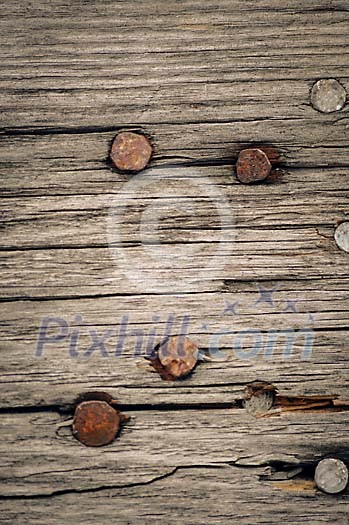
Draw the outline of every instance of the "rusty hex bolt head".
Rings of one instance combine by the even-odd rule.
[[[239,155],[236,168],[237,178],[243,183],[248,184],[261,181],[267,178],[270,173],[271,173],[272,167],[271,163],[267,155],[260,149],[254,148],[250,148],[241,151]]]
[[[118,170],[125,171],[138,172],[144,169],[148,164],[152,154],[152,147],[148,139],[144,135],[132,132],[120,132],[115,138],[113,142],[110,154],[110,158]]]
[[[102,401],[91,400],[80,403],[76,408],[73,421],[73,434],[79,441],[87,446],[96,447],[109,444],[114,440],[118,433],[122,419],[121,414],[106,402]]]
[[[183,378],[190,374],[197,364],[199,356],[199,350],[196,344],[186,337],[180,336],[172,336],[174,337],[169,337],[162,343],[155,348],[156,354],[150,357],[147,357],[147,359],[164,380],[172,381]]]
[[[315,483],[320,490],[329,494],[336,494],[344,491],[348,484],[348,469],[344,462],[335,458],[327,458],[320,461],[317,466],[315,472]]]

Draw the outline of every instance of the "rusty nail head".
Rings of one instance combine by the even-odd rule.
[[[120,132],[115,138],[113,142],[110,154],[110,157],[115,166],[121,171],[138,172],[144,169],[149,163],[152,153],[152,147],[148,139],[142,134],[131,132]]]
[[[270,161],[266,153],[260,149],[256,148],[249,148],[241,151],[238,158],[236,170],[237,172],[237,177],[240,181],[240,182],[248,184],[265,180],[271,172],[272,166]]]
[[[158,351],[158,356],[161,363],[175,378],[183,377],[189,374],[197,364],[198,356],[198,348],[196,344],[188,338],[178,336],[180,337],[171,337],[162,345],[160,347]]]
[[[187,337],[181,336],[174,336],[168,338],[156,348],[156,356],[148,359],[164,380],[175,380],[183,378],[189,375],[193,370],[197,364],[199,355],[199,350],[197,345]]]
[[[335,458],[327,458],[320,461],[317,466],[315,472],[315,483],[320,490],[329,494],[336,494],[344,491],[348,484],[348,469],[344,462]]]
[[[73,434],[79,441],[87,446],[96,447],[106,445],[112,442],[118,434],[123,417],[117,410],[112,407],[105,401],[90,400],[80,403],[76,408],[73,421]]]
[[[324,113],[330,113],[342,110],[345,104],[347,96],[346,91],[342,85],[336,79],[322,79],[314,84],[311,91],[310,98],[312,106],[318,111]]]

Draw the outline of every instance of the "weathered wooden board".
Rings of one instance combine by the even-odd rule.
[[[122,242],[139,242],[139,224],[148,206],[153,213],[145,224],[153,225],[152,220],[159,218],[165,221],[163,228],[195,230],[202,224],[202,231],[195,234],[194,241],[231,240],[220,231],[220,211],[224,219],[231,222],[231,227],[242,228],[284,228],[288,226],[336,226],[337,222],[347,218],[348,202],[347,190],[349,177],[349,171],[343,168],[336,172],[323,170],[317,181],[308,181],[304,170],[288,182],[286,173],[282,176],[285,180],[280,183],[250,187],[236,183],[232,176],[232,168],[212,168],[205,168],[154,170],[128,182],[122,181],[115,183],[113,193],[96,195],[52,196],[2,199],[4,230],[2,237],[2,245],[10,247],[42,247],[61,244],[68,245],[105,244],[107,240],[106,219],[113,209],[120,214],[124,207],[123,220]],[[191,240],[182,234],[181,242]],[[168,242],[174,241],[170,230]],[[211,229],[218,230],[214,238]],[[206,238],[206,229],[211,236]],[[331,180],[327,189],[327,178]],[[219,208],[219,197],[223,200]]]
[[[303,131],[305,123],[296,121],[270,120],[223,123],[218,124],[208,123],[141,126],[126,128],[147,133],[151,138],[154,150],[151,166],[158,167],[178,165],[190,166],[204,164],[215,165],[234,164],[241,148],[252,144],[272,144],[280,154],[280,162],[288,168],[310,169],[289,174],[287,180],[299,176],[298,180],[316,183],[323,173],[322,168],[337,169],[349,166],[347,130],[345,116],[322,115],[313,110],[310,129]],[[102,130],[72,130],[70,134],[66,132],[44,131],[18,132],[4,131],[0,143],[1,160],[0,165],[4,194],[27,195],[45,195],[48,189],[50,195],[61,194],[99,194],[115,190],[115,182],[126,181],[127,177],[111,169],[108,156],[112,141],[118,131],[125,128],[115,126],[112,131],[106,132]],[[213,169],[210,178],[216,173]]]
[[[249,524],[348,523],[348,493],[334,498],[316,492],[309,472],[284,482],[259,478],[266,468],[285,469],[284,465],[313,464],[324,455],[338,455],[348,462],[348,410],[325,409],[254,419],[239,406],[247,383],[259,379],[271,381],[286,395],[332,395],[348,401],[349,256],[338,249],[333,238],[336,225],[349,217],[348,105],[341,112],[323,116],[311,107],[308,94],[315,80],[334,77],[349,91],[348,5],[345,1],[227,0],[142,1],[138,2],[41,0],[25,5],[15,0],[0,3],[0,89],[1,271],[1,364],[0,403],[2,426],[0,492],[0,522],[13,525],[103,524]],[[105,448],[90,449],[78,444],[67,427],[58,428],[70,415],[57,413],[87,390],[109,391],[131,417],[117,441]],[[231,357],[202,364],[184,381],[170,383],[137,366],[140,340],[148,351],[162,335],[172,314],[174,334],[186,332],[207,352],[216,333],[219,349]],[[112,139],[120,129],[141,130],[150,136],[155,150],[150,169],[138,177],[129,177],[113,171],[107,158]],[[236,182],[233,169],[239,150],[250,144],[266,144],[278,149],[283,172],[265,184],[247,187]],[[46,316],[61,317],[69,326],[66,338],[44,346],[41,357],[35,355],[39,327]],[[294,331],[293,354],[285,358],[285,340],[281,334],[270,356],[266,346],[271,330]],[[122,358],[113,356],[123,315],[129,317]],[[121,222],[121,238],[109,227],[129,197],[131,201]],[[304,358],[302,329],[314,335],[312,352]],[[237,355],[239,334],[255,330],[244,338],[244,359]],[[91,349],[92,338],[101,337],[110,329],[105,345]],[[75,357],[69,354],[71,335],[79,331]],[[272,301],[263,301],[262,290],[272,290]]]
[[[117,441],[107,447],[97,448],[88,448],[78,442],[72,435],[70,427],[60,427],[69,422],[66,418],[53,413],[2,414],[3,424],[1,454],[6,460],[2,468],[0,491],[2,495],[15,496],[28,496],[53,495],[62,490],[73,491],[91,490],[102,486],[116,487],[133,483],[149,482],[152,478],[172,472],[176,468],[230,464],[242,468],[275,465],[282,471],[282,465],[299,465],[312,464],[327,454],[337,454],[345,460],[349,460],[349,445],[344,430],[349,424],[349,412],[328,413],[319,411],[298,414],[290,413],[268,418],[254,418],[241,409],[229,410],[187,410],[130,412],[131,419],[125,424]],[[337,428],[343,428],[340,436]]]
[[[61,525],[62,521],[66,523],[83,523],[87,525],[117,523],[121,525],[141,525],[145,523],[161,524],[165,521],[171,525],[182,523],[190,525],[238,523],[244,525],[274,525],[285,522],[291,525],[332,523],[334,518],[338,525],[348,525],[348,496],[334,498],[314,493],[312,484],[308,482],[292,483],[287,482],[261,483],[258,479],[259,469],[242,469],[224,465],[207,467],[193,467],[178,469],[162,479],[155,477],[147,483],[141,483],[121,488],[98,490],[81,494],[74,492],[52,497],[1,501],[1,522],[7,525],[21,525],[25,522],[31,525]]]
[[[169,259],[150,258],[144,246],[118,245],[111,251],[103,247],[79,249],[70,248],[1,252],[2,275],[2,299],[70,298],[79,297],[121,296],[152,294],[177,294],[194,292],[224,291],[224,282],[238,283],[242,281],[280,281],[292,279],[308,280],[346,278],[348,274],[346,254],[338,250],[333,239],[333,232],[329,229],[317,232],[316,228],[268,231],[250,231],[241,233],[234,244],[198,242],[193,246],[180,242],[163,244],[156,249],[166,254],[175,253],[172,268]],[[220,250],[219,265],[214,266],[210,257]],[[131,269],[136,262],[140,269],[139,274]]]
[[[80,296],[58,300],[47,297],[24,301],[17,300],[5,303],[1,341],[3,382],[0,401],[5,406],[58,405],[72,402],[75,396],[82,390],[110,388],[125,403],[228,402],[241,395],[247,382],[263,378],[276,383],[280,388],[294,394],[324,393],[348,396],[347,328],[349,323],[348,279],[332,279],[325,282],[320,280],[249,283],[226,282],[223,292],[187,294],[143,294],[86,297]],[[217,346],[225,355],[214,355],[214,362],[201,365],[189,380],[173,384],[165,383],[157,376],[136,367],[141,355],[149,351],[167,334],[186,333],[204,349]],[[39,352],[37,345],[39,330],[47,317],[52,317],[46,337],[53,337],[62,333],[60,322],[67,322],[67,331],[63,340],[45,344]],[[245,337],[239,353],[238,337],[246,330],[259,331],[262,343],[258,350],[258,336]],[[285,358],[286,336],[284,330],[294,332],[293,354]],[[271,356],[267,351],[270,330],[280,330]],[[301,333],[308,329],[313,335],[313,348],[309,356],[305,350],[306,336]],[[274,290],[272,297],[273,304],[262,302],[259,289]],[[90,350],[93,340],[92,331],[100,339],[106,338],[103,346]],[[72,354],[70,337],[78,329],[79,339]],[[229,311],[229,305],[236,303],[235,308]]]
[[[308,120],[309,130],[314,116],[307,100],[311,82],[324,74],[346,79],[347,26],[345,16],[347,5],[342,1],[332,2],[330,6],[321,2],[314,3],[269,1],[246,6],[246,2],[217,1],[203,4],[197,0],[166,6],[162,1],[152,2],[147,0],[133,5],[122,2],[103,2],[88,4],[79,0],[72,5],[59,2],[43,1],[24,10],[19,2],[11,2],[11,8],[4,8],[1,57],[6,70],[1,101],[3,108],[2,119],[6,127],[52,127],[107,126],[168,122],[214,122],[253,119],[300,119],[299,128],[307,128],[302,119]]]
[[[182,382],[169,383],[161,380],[157,374],[144,370],[137,365],[143,359],[130,357],[140,339],[131,336],[125,341],[125,357],[114,357],[115,338],[106,344],[104,356],[97,349],[90,358],[86,356],[93,340],[87,335],[81,337],[78,349],[80,358],[69,356],[69,340],[64,344],[46,345],[41,358],[35,356],[35,342],[29,337],[29,344],[19,336],[20,341],[3,342],[2,365],[1,406],[6,407],[63,405],[71,402],[82,392],[92,390],[107,391],[123,403],[136,404],[218,403],[225,402],[232,403],[243,395],[246,384],[257,379],[271,381],[282,391],[292,395],[327,394],[336,394],[348,400],[348,369],[346,340],[347,330],[315,332],[312,356],[307,359],[303,358],[304,348],[304,338],[295,336],[292,356],[284,358],[286,337],[278,337],[272,357],[265,356],[266,334],[261,335],[264,344],[259,353],[254,354],[255,339],[247,339],[243,351],[247,354],[245,358],[238,356],[235,347],[238,333],[223,338],[223,353],[231,358],[227,361],[219,361],[200,365],[193,376]],[[203,333],[196,333],[194,328],[192,338],[201,343],[210,339]],[[105,327],[100,327],[97,333],[102,337]]]

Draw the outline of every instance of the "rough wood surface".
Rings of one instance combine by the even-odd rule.
[[[1,257],[0,396],[1,426],[0,523],[11,525],[109,524],[253,524],[348,523],[348,492],[333,498],[315,491],[311,469],[323,455],[338,455],[348,462],[348,383],[349,275],[348,254],[338,249],[333,236],[337,225],[349,217],[348,105],[338,113],[324,115],[312,109],[308,93],[319,78],[336,78],[349,91],[348,6],[344,1],[229,0],[131,1],[40,0],[28,4],[0,1],[0,101]],[[163,333],[169,316],[173,316],[172,334],[187,332],[207,353],[214,334],[221,334],[218,346],[227,358],[201,364],[187,380],[171,384],[136,365],[145,346],[148,350]],[[102,449],[88,449],[73,439],[68,425],[74,398],[87,390],[107,391],[120,401],[131,418],[115,443]],[[253,419],[240,405],[247,384],[256,379],[270,381],[286,396],[329,395],[334,402],[326,407]],[[120,129],[140,130],[150,136],[155,150],[149,170],[132,179],[113,170],[107,158],[113,137]],[[240,149],[251,144],[271,146],[278,151],[280,172],[263,185],[245,186],[237,183],[233,169]],[[39,328],[46,316],[56,316],[69,323],[69,334],[61,341],[44,346],[41,358],[35,356]],[[256,356],[245,360],[237,356],[237,341],[243,330],[257,330],[264,343]],[[271,330],[294,332],[293,354],[285,358],[285,341],[281,334],[270,356],[265,345]],[[114,357],[120,324],[124,315],[129,319],[122,357]],[[130,196],[119,238],[115,238],[115,215]],[[304,329],[314,335],[313,351],[304,358]],[[111,329],[104,345],[90,351],[93,337],[101,337]],[[244,352],[253,352],[256,342],[253,336],[244,338]],[[75,358],[69,354],[70,338],[79,331]],[[262,301],[262,290],[272,290],[272,302]],[[297,466],[304,470],[289,480],[290,470]],[[142,350],[136,350],[143,332]]]
[[[4,431],[1,455],[8,455],[5,468],[3,468],[0,489],[2,495],[17,496],[30,496],[55,494],[69,487],[71,491],[87,491],[103,486],[119,486],[151,479],[171,472],[178,467],[230,464],[242,468],[275,465],[280,472],[291,466],[312,464],[327,454],[337,454],[345,460],[349,460],[349,446],[344,431],[339,437],[338,426],[347,427],[349,420],[349,412],[327,413],[318,411],[299,414],[287,413],[280,416],[257,419],[249,415],[242,409],[235,408],[222,410],[196,410],[149,411],[127,412],[131,418],[124,426],[119,439],[105,448],[87,448],[72,437],[69,427],[60,426],[67,424],[67,418],[50,412],[42,413],[3,414]],[[326,430],[321,432],[325,424]],[[55,458],[59,458],[58,466]]]
[[[3,381],[1,391],[1,406],[58,405],[68,403],[82,390],[111,389],[113,394],[127,403],[220,402],[233,400],[235,396],[240,396],[246,383],[258,379],[266,379],[293,394],[326,393],[347,396],[348,388],[347,334],[348,320],[348,280],[330,280],[325,284],[319,281],[292,282],[278,282],[279,290],[274,294],[275,306],[255,304],[259,296],[254,283],[226,284],[226,292],[198,294],[175,295],[144,295],[80,298],[60,300],[13,301],[5,304],[4,323],[2,330],[2,365]],[[140,369],[136,365],[152,340],[151,331],[156,328],[155,342],[163,338],[170,314],[175,316],[171,334],[183,333],[183,322],[185,315],[190,318],[187,334],[196,340],[201,348],[208,349],[212,339],[212,334],[227,331],[218,341],[218,346],[230,360],[201,364],[190,379],[172,384],[165,383],[155,374]],[[249,328],[259,330],[266,342],[270,328],[282,331],[290,329],[296,333],[293,355],[288,358],[284,357],[286,336],[277,339],[273,356],[266,356],[265,343],[256,357],[249,360],[238,358],[234,350],[234,342],[240,331]],[[70,325],[69,332],[79,327],[80,337],[76,350],[79,355],[74,358],[69,353],[69,335],[63,341],[45,345],[40,358],[36,357],[36,343],[42,319],[49,315],[65,319]],[[102,338],[107,330],[111,330],[103,349],[96,348],[88,359],[84,356],[92,345],[91,329]],[[299,331],[310,328],[314,333],[314,347],[311,356],[304,358],[304,338]],[[122,355],[116,353],[122,318],[128,316],[127,336],[123,343]],[[299,300],[298,313],[284,312],[288,297]],[[235,315],[224,312],[227,303],[239,301]],[[256,341],[247,337],[243,348],[248,353]],[[52,321],[52,334],[60,333],[58,325]],[[138,349],[140,329],[143,333],[142,350]],[[152,322],[154,316],[158,316],[157,322]],[[79,314],[83,320],[75,320]],[[266,289],[271,285],[263,282]]]
[[[128,487],[90,492],[86,494],[70,493],[54,497],[38,499],[9,500],[2,503],[2,511],[1,522],[7,525],[21,525],[26,522],[42,525],[59,525],[63,522],[91,524],[97,523],[107,523],[113,520],[123,525],[150,523],[162,524],[164,520],[171,525],[185,523],[190,525],[226,523],[234,522],[245,525],[277,524],[281,521],[294,525],[306,523],[313,525],[332,523],[334,515],[338,525],[347,525],[348,509],[348,496],[333,498],[314,493],[313,485],[309,482],[291,483],[287,482],[261,483],[257,479],[260,469],[242,469],[224,465],[216,466],[180,468],[169,475],[156,478],[146,483]]]

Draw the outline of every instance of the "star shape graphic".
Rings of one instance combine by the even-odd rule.
[[[308,316],[310,322],[313,323],[314,323],[315,320],[313,315],[309,313]]]
[[[273,294],[276,292],[277,288],[267,289],[262,286],[258,284],[257,284],[259,291],[260,296],[255,303],[255,305],[259,304],[260,303],[265,303],[273,307],[274,305]]]
[[[233,303],[229,302],[225,300],[225,308],[222,313],[221,315],[229,314],[238,315],[236,311],[236,307],[238,306],[239,302],[237,301]]]
[[[207,323],[203,323],[201,326],[202,329],[207,331],[208,329],[208,324]]]
[[[298,311],[297,306],[296,306],[299,301],[297,300],[292,300],[286,299],[286,308],[282,311],[287,312],[298,313]]]

